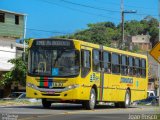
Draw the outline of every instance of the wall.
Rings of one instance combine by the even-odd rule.
[[[10,63],[8,63],[8,60],[12,59],[16,57],[16,49],[15,45],[16,41],[14,38],[9,38],[5,37],[7,38],[1,37],[0,38],[0,71],[8,71],[14,66]]]
[[[24,27],[24,16],[20,15],[19,18],[19,22],[18,26],[16,23],[15,25],[15,14],[9,13],[5,13],[5,21],[4,23],[2,22],[0,22],[0,36],[4,36],[11,37],[21,38],[23,37]],[[0,10],[1,13],[3,13],[5,12],[1,12]]]
[[[150,43],[150,36],[148,35],[138,35],[136,36],[132,36],[132,42],[135,43]]]

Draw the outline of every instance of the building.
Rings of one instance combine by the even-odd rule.
[[[24,45],[19,43],[16,43],[16,57],[22,57],[22,56],[24,49]],[[29,46],[25,45],[27,49],[27,47]]]
[[[24,24],[25,14],[18,13],[0,9],[0,81],[2,77],[2,74],[8,71],[10,71],[13,66],[11,63],[8,63],[8,60],[12,59],[16,57],[16,39],[20,39],[23,38],[24,32]],[[1,98],[3,91],[2,93],[3,89],[1,86],[0,91],[0,96]]]
[[[133,49],[134,47],[138,47],[140,50],[147,51],[151,49],[152,47],[152,45],[150,41],[150,35],[138,35],[134,36],[131,36],[127,37],[125,43],[127,44],[125,45],[129,47],[129,49]]]
[[[156,95],[159,96],[160,95],[159,91],[158,80],[158,62],[154,60],[154,58],[150,55],[148,51],[144,51],[140,53],[148,56],[148,91],[155,91]]]
[[[154,60],[154,58],[148,54],[149,68],[149,75],[148,90],[151,91],[155,91],[156,95],[160,96],[159,95],[159,91],[158,87],[159,89],[158,84],[158,62]]]

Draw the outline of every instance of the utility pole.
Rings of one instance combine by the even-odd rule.
[[[25,43],[26,33],[26,29],[27,19],[27,15],[25,15],[24,18],[24,27],[23,40],[23,51],[25,54],[25,45],[26,47]]]
[[[160,64],[158,62],[158,73],[159,85],[159,107],[160,105]],[[159,43],[160,41],[160,0],[157,2],[159,2],[158,6],[159,16]]]
[[[121,34],[122,32],[121,36],[121,40],[120,45],[121,43],[120,48],[123,48],[124,42],[124,0],[121,0]]]
[[[24,18],[24,27],[23,40],[23,50],[22,57],[25,62],[26,57],[25,55],[26,49],[25,51],[26,47],[25,49],[26,45],[25,41],[26,35],[26,31],[27,19],[27,15],[25,15]]]
[[[135,13],[138,11],[132,10],[124,10],[124,0],[121,0],[121,42],[119,44],[121,45],[119,45],[122,50],[125,45],[124,36],[124,17],[125,13]]]

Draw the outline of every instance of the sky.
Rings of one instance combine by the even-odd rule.
[[[27,14],[27,21],[26,38],[45,38],[53,36],[69,34],[75,33],[76,32],[87,28],[87,24],[92,23],[94,23],[110,21],[116,24],[116,25],[120,23],[121,22],[120,7],[121,0],[0,0],[0,9],[8,10],[10,11]],[[156,18],[158,18],[158,0],[124,0],[124,10],[136,10],[137,12],[138,13],[130,14],[125,14],[125,21],[136,20],[140,20],[144,18],[148,15],[150,15]]]

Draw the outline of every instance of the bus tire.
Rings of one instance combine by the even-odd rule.
[[[114,103],[116,108],[121,108],[121,103],[119,102],[115,102],[117,103]]]
[[[131,95],[129,90],[127,89],[125,94],[125,98],[124,102],[121,103],[122,108],[128,108],[130,105],[131,99]]]
[[[50,101],[46,101],[46,99],[42,99],[42,102],[43,108],[50,108],[51,106],[51,102]]]
[[[90,92],[90,96],[89,100],[84,102],[83,105],[87,110],[91,110],[95,108],[96,100],[96,94],[95,89],[92,88]]]

